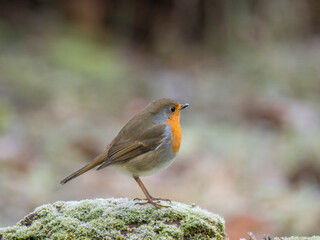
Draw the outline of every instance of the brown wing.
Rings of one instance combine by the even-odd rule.
[[[155,149],[160,145],[163,140],[166,126],[166,124],[158,124],[139,135],[135,133],[135,139],[125,139],[117,138],[116,137],[117,141],[113,142],[109,150],[108,155],[108,159],[96,170],[99,170],[112,164],[128,161],[138,156]]]

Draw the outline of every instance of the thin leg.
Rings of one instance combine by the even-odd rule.
[[[135,180],[138,184],[142,190],[145,195],[147,199],[146,198],[146,202],[140,202],[135,204],[137,204],[144,205],[149,203],[153,205],[154,207],[159,208],[164,207],[168,207],[170,206],[165,206],[158,204],[159,200],[163,200],[160,198],[154,198],[150,195],[148,191],[142,182],[139,177],[134,177]],[[152,200],[156,200],[158,201],[157,203]]]

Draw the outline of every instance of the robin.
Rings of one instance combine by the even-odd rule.
[[[139,176],[145,176],[153,174],[169,166],[173,161],[180,147],[182,133],[180,125],[180,111],[190,105],[188,104],[181,104],[171,99],[163,98],[151,103],[129,121],[121,130],[111,143],[106,147],[105,151],[98,156],[88,164],[61,181],[62,185],[93,168],[99,166],[97,170],[110,166],[123,172],[133,177],[142,190],[146,197],[145,201],[136,204],[152,204],[155,208],[168,207],[159,204],[160,200],[171,201],[166,199],[152,197],[142,182]]]

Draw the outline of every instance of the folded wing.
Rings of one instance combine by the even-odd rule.
[[[114,142],[112,143],[108,152],[108,159],[96,170],[99,170],[110,165],[114,164],[128,161],[145,153],[153,150],[159,147],[162,143],[165,137],[165,133],[167,126],[166,124],[158,124],[149,129],[142,134],[136,133],[132,138],[128,138],[122,139],[116,138]]]

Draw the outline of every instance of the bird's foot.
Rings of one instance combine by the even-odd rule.
[[[161,201],[166,201],[170,203],[172,203],[170,199],[158,198],[150,196],[151,200],[158,203]],[[132,200],[137,201],[148,201],[148,199],[135,198]]]
[[[170,199],[159,198],[151,197],[152,200],[157,201],[166,201],[170,203],[171,204],[172,203]]]
[[[138,202],[134,204],[137,204],[142,205],[151,204],[155,207],[158,208],[162,208],[162,207],[166,208],[170,208],[170,206],[167,206],[159,204],[161,200],[165,201],[169,201],[170,203],[172,202],[168,199],[157,198],[151,197],[150,199],[146,199],[134,198],[134,201],[138,200],[139,201],[145,201],[143,202]]]
[[[145,200],[147,201],[134,203],[140,205],[152,204],[155,208],[159,209],[160,208],[170,208],[170,206],[168,206],[162,205],[158,203],[160,201],[156,202],[149,200]]]

